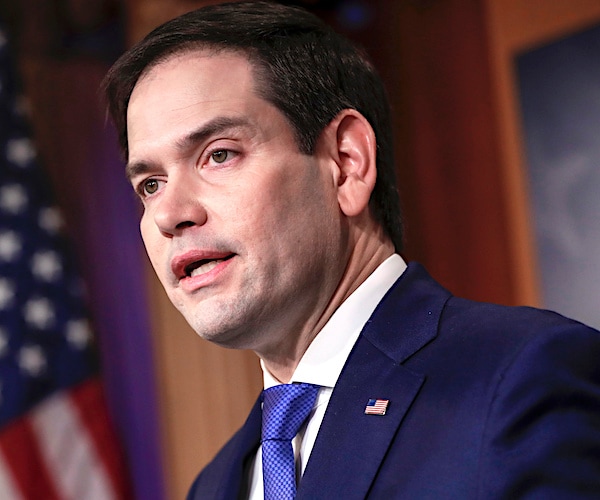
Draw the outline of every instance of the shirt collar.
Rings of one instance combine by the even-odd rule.
[[[400,255],[394,254],[380,264],[377,268],[340,306],[334,313],[306,350],[289,382],[298,382],[315,384],[320,386],[333,388],[354,345],[366,323],[379,303],[390,288],[406,269],[407,265]],[[265,389],[280,384],[266,368],[261,359],[261,365]]]

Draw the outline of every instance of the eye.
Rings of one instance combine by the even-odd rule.
[[[211,153],[211,157],[214,162],[220,164],[224,163],[226,161],[230,158],[231,154],[232,153],[228,150],[222,149],[223,150],[218,150]]]
[[[161,189],[161,184],[165,182],[155,178],[149,178],[140,183],[137,189],[138,194],[141,198],[145,198],[153,195]]]
[[[149,179],[142,184],[142,189],[144,194],[154,194],[157,190],[158,192],[159,185],[157,180],[155,179]]]

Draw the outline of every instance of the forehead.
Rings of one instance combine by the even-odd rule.
[[[150,68],[141,76],[132,92],[127,112],[127,127],[130,148],[141,139],[157,138],[179,133],[193,121],[196,125],[220,115],[240,115],[268,104],[256,92],[253,66],[245,55],[230,51],[195,50],[171,56]]]

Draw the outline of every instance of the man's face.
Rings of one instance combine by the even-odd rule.
[[[343,273],[346,259],[346,231],[336,198],[337,180],[333,163],[318,152],[312,157],[299,152],[291,127],[280,111],[257,95],[250,63],[241,55],[229,52],[213,53],[197,51],[173,57],[154,67],[139,80],[132,94],[128,109],[129,176],[144,205],[141,231],[152,265],[172,302],[201,336],[226,346],[268,351],[283,347],[291,335],[302,335],[318,322]]]

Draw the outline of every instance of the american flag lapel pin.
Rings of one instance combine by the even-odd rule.
[[[382,416],[386,414],[387,408],[389,404],[389,400],[385,399],[369,399],[365,408],[364,414],[369,415],[378,415]]]

